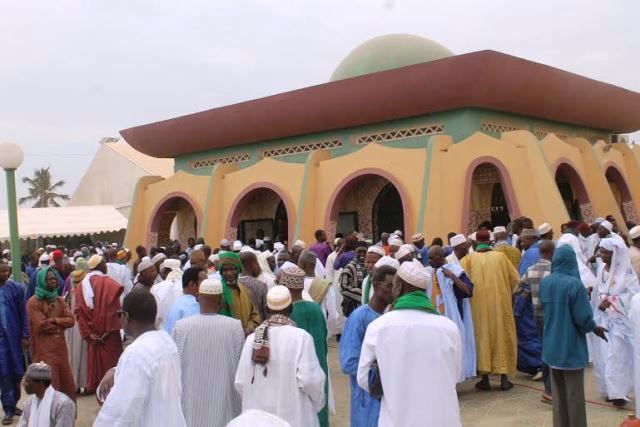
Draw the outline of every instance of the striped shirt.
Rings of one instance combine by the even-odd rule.
[[[244,333],[240,320],[216,314],[199,314],[178,321],[173,330],[172,336],[177,346],[180,358],[182,379],[182,406],[187,425],[191,427],[224,426],[241,413],[241,400],[234,387],[235,374],[244,342]]]
[[[542,279],[551,274],[551,261],[541,258],[537,263],[528,268],[524,275],[523,275],[519,284],[518,284],[514,293],[518,293],[524,297],[531,297],[535,310],[535,315],[536,321],[541,321],[543,318],[543,314],[542,307],[539,300],[539,290]]]
[[[240,276],[239,281],[249,292],[252,301],[259,313],[262,321],[268,318],[267,314],[266,297],[268,291],[268,287],[264,282],[260,281],[256,278],[249,276]]]

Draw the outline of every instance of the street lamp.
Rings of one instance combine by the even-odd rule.
[[[22,164],[23,158],[23,152],[19,145],[11,143],[0,143],[0,167],[4,169],[6,174],[7,195],[8,203],[8,211],[11,246],[12,272],[13,279],[17,284],[22,282],[21,262],[20,247],[20,238],[18,228],[15,175],[15,170]]]

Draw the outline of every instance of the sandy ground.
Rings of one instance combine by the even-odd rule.
[[[552,426],[551,405],[540,402],[541,383],[531,381],[528,376],[520,375],[515,380],[516,387],[508,392],[493,391],[489,392],[480,392],[475,390],[473,381],[462,384],[458,387],[462,419],[465,426],[499,427],[516,426]],[[331,340],[329,356],[331,378],[337,407],[336,414],[331,416],[330,425],[338,427],[349,426],[350,396],[350,387],[348,378],[340,372],[339,365],[338,342]],[[611,427],[620,425],[632,407],[631,403],[626,410],[619,410],[603,402],[598,396],[591,371],[589,368],[585,375],[588,419],[590,427]],[[91,426],[99,410],[95,396],[78,398],[78,416],[76,426],[80,427]],[[500,383],[496,378],[495,386]],[[16,418],[13,425],[18,424]]]

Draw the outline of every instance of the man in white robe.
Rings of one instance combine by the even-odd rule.
[[[444,316],[438,314],[425,293],[429,277],[424,269],[411,262],[405,262],[400,267],[394,281],[393,295],[397,298],[391,311],[374,320],[367,328],[360,356],[357,379],[360,386],[370,392],[370,382],[373,361],[377,361],[383,394],[378,426],[415,426],[432,425],[442,427],[454,427],[461,426],[456,384],[461,375],[462,349],[460,334],[456,324]]]
[[[180,356],[183,388],[182,397],[182,407],[188,427],[224,426],[241,413],[241,400],[234,387],[234,380],[244,341],[244,333],[240,320],[218,314],[222,305],[223,288],[221,281],[208,279],[199,284],[198,301],[201,313],[178,321],[173,329],[172,336],[176,343]]]
[[[120,301],[122,302],[124,298],[133,288],[133,284],[131,272],[126,264],[120,264],[117,259],[117,251],[114,249],[108,249],[105,253],[107,271],[107,275],[120,284],[124,289],[124,290],[120,297]]]
[[[622,240],[613,237],[600,240],[599,255],[603,262],[597,276],[597,286],[592,293],[592,302],[596,324],[608,330],[608,342],[604,341],[600,342],[595,346],[593,358],[595,378],[601,395],[618,407],[624,406],[629,399],[629,395],[633,387],[633,363],[629,363],[633,357],[633,329],[630,314],[631,300],[640,290],[638,278],[631,266],[628,249]]]
[[[634,227],[629,230],[629,237],[631,241],[631,246],[629,249],[630,258],[632,266],[634,270],[640,279],[640,225]]]
[[[295,427],[319,427],[317,413],[324,407],[325,401],[324,387],[326,378],[319,364],[311,335],[298,327],[288,317],[292,309],[291,295],[286,287],[279,285],[269,290],[266,300],[271,317],[261,324],[247,339],[243,348],[235,379],[235,386],[242,399],[242,410],[259,409],[280,417]]]
[[[18,427],[73,427],[75,422],[76,410],[75,403],[65,394],[54,389],[51,384],[52,373],[50,366],[43,362],[31,364],[26,371],[24,382],[24,387],[27,394],[32,395],[26,402],[24,409],[18,423]]]
[[[167,259],[161,264],[161,269],[169,269],[170,271],[164,280],[151,287],[150,291],[156,300],[158,310],[157,319],[157,328],[164,329],[166,318],[171,308],[175,302],[183,293],[182,278],[183,272],[182,272],[180,260],[176,259]]]
[[[452,253],[446,257],[446,262],[449,264],[453,264],[460,265],[460,261],[469,251],[469,244],[466,237],[462,234],[457,234],[450,239],[450,244],[452,248]]]
[[[153,427],[162,426],[183,427],[187,425],[181,408],[181,371],[179,354],[175,343],[165,331],[157,331],[155,325],[157,310],[155,299],[151,294],[140,290],[129,293],[123,302],[121,319],[126,335],[134,340],[125,350],[121,356],[115,369],[108,371],[98,389],[96,398],[105,401],[94,423],[94,427],[132,426],[141,427]]]

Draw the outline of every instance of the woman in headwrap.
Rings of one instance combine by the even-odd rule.
[[[83,340],[77,322],[73,327],[65,330],[65,337],[69,353],[69,360],[71,369],[76,385],[78,392],[87,386],[87,342]],[[67,280],[71,283],[65,299],[72,313],[76,310],[75,289],[77,286],[81,286],[82,282],[89,270],[87,260],[83,258],[77,258],[75,262],[75,269],[69,276]]]
[[[69,364],[69,358],[63,330],[73,327],[75,323],[74,318],[64,299],[58,296],[58,278],[52,266],[38,270],[35,294],[29,300],[26,306],[31,338],[31,352],[33,361],[42,361],[48,364],[52,370],[52,384],[55,389],[66,394],[70,398],[75,401],[76,397],[76,388]]]

